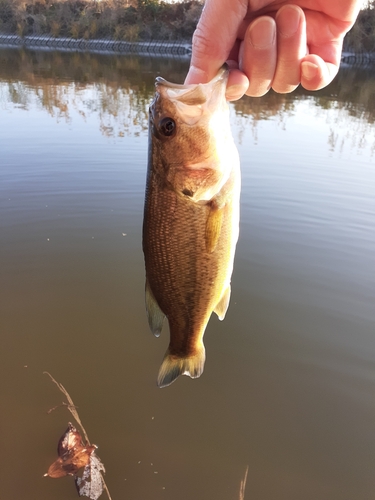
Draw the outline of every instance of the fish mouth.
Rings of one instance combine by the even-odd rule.
[[[161,77],[160,76],[156,78],[156,86],[161,85],[172,89],[178,91],[185,91],[190,90],[198,86],[206,87],[209,86],[214,85],[218,82],[226,83],[229,73],[229,66],[225,63],[220,69],[216,76],[209,82],[205,84],[176,84],[168,81]]]
[[[205,112],[209,112],[227,105],[226,103],[225,94],[229,71],[228,65],[224,64],[216,75],[210,82],[203,84],[176,84],[168,81],[161,77],[157,77],[155,84],[157,93],[164,98],[174,103],[177,109],[187,122],[194,124],[199,117]]]

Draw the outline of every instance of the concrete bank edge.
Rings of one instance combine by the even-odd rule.
[[[98,39],[87,40],[83,39],[63,38],[58,38],[46,36],[28,36],[22,37],[15,35],[0,34],[0,47],[25,47],[31,49],[60,50],[67,51],[80,51],[131,54],[164,55],[168,56],[191,57],[191,44],[187,42],[176,41],[174,42],[153,41],[139,42],[131,42],[110,40]]]

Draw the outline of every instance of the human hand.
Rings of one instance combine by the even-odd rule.
[[[227,87],[227,100],[237,100],[245,94],[251,96],[262,96],[271,88],[280,93],[290,93],[300,84],[308,90],[317,90],[329,84],[337,73],[340,63],[343,39],[356,20],[362,0],[296,0],[292,1],[268,0],[206,0],[202,14],[193,37],[191,65],[185,83],[205,83],[211,80],[226,60],[231,70]]]

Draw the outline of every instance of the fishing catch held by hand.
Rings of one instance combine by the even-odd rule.
[[[239,230],[240,169],[238,153],[231,134],[228,105],[225,98],[225,90],[229,71],[224,66],[210,83],[195,85],[179,85],[170,83],[159,77],[156,81],[156,94],[150,107],[149,124],[149,153],[143,228],[143,245],[146,273],[146,310],[151,330],[156,336],[160,336],[165,316],[169,322],[170,342],[158,375],[158,386],[163,387],[169,385],[181,374],[196,378],[202,374],[205,360],[203,337],[206,326],[213,310],[222,321],[228,308],[230,296],[230,286],[235,251]]]

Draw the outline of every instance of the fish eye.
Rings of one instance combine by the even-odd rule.
[[[169,137],[173,135],[175,131],[176,125],[175,121],[172,118],[166,117],[159,122],[159,129],[162,134],[167,137]]]

